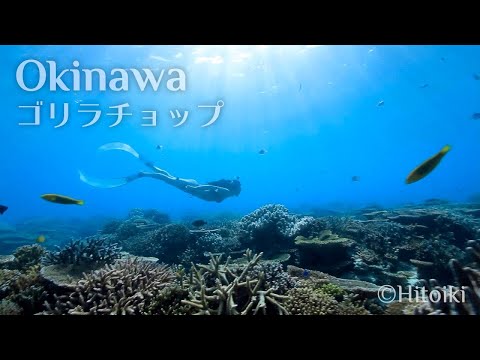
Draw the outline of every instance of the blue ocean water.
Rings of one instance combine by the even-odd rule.
[[[472,120],[472,114],[480,111],[480,82],[473,75],[480,72],[480,46],[190,46],[2,46],[0,93],[2,106],[0,151],[2,155],[0,185],[0,204],[10,207],[0,220],[10,222],[37,217],[55,218],[122,217],[133,208],[155,208],[177,218],[225,213],[243,215],[267,203],[283,204],[293,211],[307,212],[312,208],[342,210],[371,205],[392,206],[434,198],[462,201],[479,192],[480,168],[477,156],[480,152],[480,120]],[[155,179],[140,179],[119,188],[98,189],[80,181],[78,171],[102,178],[123,177],[147,168],[126,152],[98,152],[98,147],[107,142],[126,142],[150,160],[173,175],[205,182],[240,177],[242,194],[219,203],[202,201]],[[110,69],[121,68],[129,71],[129,92],[99,91],[95,76],[93,91],[85,91],[83,74],[79,91],[49,91],[48,82],[40,91],[28,92],[20,88],[16,76],[18,65],[29,59],[38,60],[48,70],[47,61],[55,61],[58,71],[74,68],[74,60],[79,62],[78,69],[104,69],[109,80]],[[405,178],[413,168],[448,144],[453,148],[430,175],[417,183],[406,185]],[[156,77],[163,68],[165,72],[158,90],[139,91],[133,75],[128,69],[151,69]],[[186,90],[173,92],[167,88],[168,69],[179,68],[186,73]],[[57,193],[84,200],[85,206],[68,206],[51,203],[39,198],[43,193]],[[103,116],[94,126],[81,127],[91,120],[91,115],[78,113],[81,104],[99,104]],[[116,120],[108,107],[129,103],[128,115],[117,127],[108,127]],[[225,101],[218,120],[209,127],[200,127],[212,117],[212,110],[197,107],[201,105],[214,105],[220,100]],[[19,109],[37,102],[42,101],[40,126],[20,126],[21,122],[33,122],[33,109]],[[145,128],[142,111],[158,110],[157,126]],[[173,127],[180,120],[170,118],[170,110],[190,111],[184,125]],[[39,80],[36,67],[31,64],[24,71],[31,88]],[[63,103],[69,103],[69,118],[65,126],[53,128],[61,122]],[[56,103],[56,119],[49,119],[49,105]],[[70,89],[73,85],[72,72],[62,77]],[[360,181],[352,181],[352,176],[358,176]]]

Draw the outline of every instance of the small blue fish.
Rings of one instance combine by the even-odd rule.
[[[305,278],[308,278],[310,275],[310,271],[308,269],[304,269],[303,274],[302,272],[302,276]]]

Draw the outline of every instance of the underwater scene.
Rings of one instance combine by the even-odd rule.
[[[3,45],[0,63],[0,101],[3,115],[0,121],[0,315],[480,315],[480,128],[480,46],[327,45]]]

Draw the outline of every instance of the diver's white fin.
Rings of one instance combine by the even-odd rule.
[[[100,146],[98,150],[106,151],[111,150],[121,150],[129,153],[136,157],[136,158],[141,159],[141,158],[140,154],[136,151],[129,145],[124,143],[118,142],[111,142],[113,143],[108,143],[101,146]]]
[[[134,176],[129,177],[113,179],[100,179],[89,177],[86,176],[82,171],[78,171],[80,178],[81,181],[89,185],[99,188],[111,188],[118,187],[124,185],[139,177],[132,177]]]

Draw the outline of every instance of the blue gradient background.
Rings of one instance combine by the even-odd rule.
[[[390,206],[433,198],[463,201],[479,191],[480,120],[472,120],[472,113],[480,111],[480,83],[472,75],[480,71],[480,46],[365,46],[3,46],[0,62],[0,98],[2,113],[0,120],[0,203],[10,207],[1,220],[12,221],[36,216],[57,217],[124,216],[131,208],[155,208],[177,217],[229,213],[242,215],[268,203],[281,203],[293,210],[307,212],[309,208],[346,209],[375,204]],[[51,92],[46,89],[33,93],[22,91],[14,79],[17,66],[25,59],[55,60],[59,69],[72,68],[72,61],[79,60],[81,68],[102,68],[108,72],[114,68],[184,69],[187,76],[187,91],[172,93],[166,87],[167,73],[158,91],[138,91],[132,74],[129,92]],[[97,189],[81,182],[78,175],[79,168],[95,177],[119,177],[145,169],[139,161],[124,152],[97,152],[98,146],[111,141],[125,142],[174,175],[204,182],[240,176],[242,193],[219,204],[204,202],[156,180],[142,179],[116,189]],[[104,117],[94,126],[81,128],[90,119],[76,111],[75,99],[100,104],[105,114],[110,106],[128,102],[134,114],[115,128],[108,128],[113,119]],[[53,129],[59,121],[49,120],[45,105],[41,126],[28,127],[17,124],[34,119],[31,111],[18,109],[18,105],[32,105],[37,101],[71,104],[70,120],[63,128]],[[405,185],[404,181],[409,172],[422,161],[438,152],[446,144],[452,144],[452,150],[433,173],[418,183]],[[85,206],[64,206],[50,203],[39,198],[42,193],[58,193],[85,200]],[[220,99],[226,102],[219,119],[211,127],[201,128],[212,114],[197,105],[214,105]],[[168,111],[176,109],[190,110],[189,118],[183,126],[175,128]],[[141,110],[155,110],[159,115],[157,128],[142,127]],[[360,176],[360,182],[351,181],[353,175]],[[258,155],[259,149],[266,149],[268,154]],[[163,151],[156,150],[157,145],[163,145]],[[376,106],[383,99],[384,107]]]

